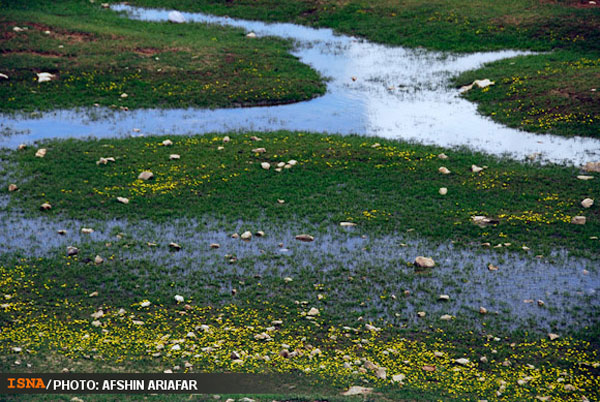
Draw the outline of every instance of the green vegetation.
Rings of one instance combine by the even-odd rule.
[[[361,36],[373,41],[394,45],[458,52],[486,51],[504,49],[523,49],[539,51],[561,51],[497,62],[490,66],[465,74],[456,80],[457,85],[464,85],[476,79],[491,78],[498,86],[483,94],[478,88],[467,94],[468,99],[479,103],[481,112],[504,124],[529,131],[544,132],[567,136],[578,135],[598,138],[600,134],[600,90],[592,92],[597,87],[600,75],[600,5],[583,4],[578,0],[549,1],[529,0],[504,0],[491,2],[483,0],[434,0],[425,2],[414,0],[369,2],[357,0],[332,1],[290,0],[283,2],[272,0],[249,0],[231,1],[209,0],[135,0],[134,4],[205,12],[242,18],[272,21],[289,21],[321,27],[331,27],[341,32]]]
[[[117,108],[228,107],[285,103],[305,100],[324,93],[325,86],[318,74],[288,53],[292,44],[275,38],[249,39],[242,30],[195,24],[162,24],[127,20],[91,2],[74,0],[57,2],[0,2],[0,30],[2,37],[0,44],[0,71],[10,77],[0,81],[0,111],[27,111],[77,107],[90,107],[95,104]],[[56,74],[58,79],[38,84],[36,75],[39,71]],[[14,27],[27,29],[16,33]]]
[[[374,148],[375,140],[362,137],[325,136],[317,134],[278,132],[262,136],[262,141],[252,141],[250,137],[257,134],[231,135],[231,142],[223,143],[223,136],[172,137],[173,146],[162,146],[163,138],[152,137],[118,140],[78,141],[74,140],[50,142],[43,146],[48,150],[45,158],[35,158],[36,148],[11,154],[16,161],[20,191],[14,197],[30,211],[37,211],[42,203],[49,202],[53,208],[46,213],[80,218],[114,216],[157,219],[178,216],[194,217],[209,216],[229,221],[266,219],[282,222],[293,220],[320,224],[324,227],[344,221],[354,222],[374,233],[397,233],[412,229],[421,235],[435,239],[450,239],[460,242],[512,243],[512,248],[540,247],[540,251],[547,252],[549,247],[563,247],[583,251],[597,250],[598,241],[590,238],[598,235],[600,224],[597,205],[586,211],[579,203],[586,197],[600,199],[599,187],[593,180],[578,180],[576,168],[546,167],[519,163],[465,151],[447,151],[449,160],[440,160],[437,156],[441,149],[378,139],[382,146]],[[473,215],[482,215],[499,220],[499,224],[480,227],[471,222]],[[298,160],[297,166],[276,173],[277,163]],[[587,225],[570,224],[571,218],[577,215],[587,215]],[[155,179],[147,181],[137,179],[143,170],[152,170]],[[101,157],[114,157],[117,162],[97,165]],[[472,164],[488,167],[477,174],[470,171]],[[128,206],[117,202],[117,196],[130,199]],[[437,171],[443,165],[452,173],[446,176]],[[442,187],[448,188],[448,195],[442,196],[437,191]],[[181,160],[169,160],[169,154],[180,154]],[[270,162],[270,170],[261,168],[261,162]],[[266,153],[251,152],[258,148],[265,148]]]

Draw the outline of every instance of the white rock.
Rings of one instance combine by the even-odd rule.
[[[138,179],[141,180],[149,180],[153,178],[154,176],[152,172],[150,171],[143,171],[138,175]]]
[[[589,208],[594,205],[594,200],[590,198],[584,198],[586,199],[582,200],[581,204],[583,208]]]
[[[439,295],[438,300],[447,301],[451,300],[450,299],[449,295],[443,294],[441,295]]]
[[[252,149],[252,152],[255,153],[265,153],[266,151],[266,149],[261,147],[260,148],[256,148]]]
[[[117,197],[117,201],[120,203],[124,204],[128,204],[129,203],[129,199],[124,197]]]
[[[392,381],[395,382],[403,382],[403,380],[407,377],[403,374],[397,374],[392,376]]]
[[[300,234],[295,237],[295,239],[301,241],[306,242],[310,242],[314,241],[314,237],[310,235],[306,234]]]
[[[40,148],[42,149],[37,150],[35,154],[35,157],[44,158],[47,152],[48,151],[44,148]]]
[[[176,295],[175,294],[174,299],[179,303],[184,301],[184,297],[180,295]]]
[[[79,249],[75,247],[71,246],[68,246],[67,249],[67,255],[70,256],[77,255],[79,253]]]
[[[584,216],[573,216],[571,220],[571,224],[581,225],[585,225],[586,223],[586,217]]]
[[[244,231],[240,237],[243,240],[247,241],[251,240],[252,236],[252,233],[249,231]]]
[[[451,315],[445,314],[440,317],[441,320],[443,320],[447,321],[452,319],[453,317]]]
[[[253,32],[249,32],[251,33],[246,34],[246,37],[251,38],[255,38],[258,36]]]
[[[261,165],[262,168],[266,170],[269,170],[271,166],[270,163],[266,162],[262,162]]]
[[[229,136],[225,136],[222,141],[225,143],[231,142],[229,141],[231,140]]]
[[[475,173],[478,173],[484,170],[483,168],[473,164],[473,166],[472,164],[470,170]]]
[[[352,227],[356,226],[356,223],[352,222],[340,222],[340,226],[345,227]]]
[[[56,78],[57,77],[53,74],[46,72],[40,72],[42,73],[37,73],[38,81],[39,83],[44,82],[48,82]]]
[[[442,195],[446,195],[448,191],[449,190],[445,187],[443,187],[439,189],[439,194]]]
[[[104,261],[104,260],[100,255],[96,255],[95,259],[94,260],[95,264],[98,265],[102,264]]]
[[[9,79],[8,75],[1,73],[0,74],[0,78],[5,79]]]
[[[174,242],[173,242],[169,243],[170,250],[171,249],[177,251],[181,250],[181,246],[178,244]]]
[[[549,339],[552,340],[558,339],[560,336],[556,334],[552,333],[549,333],[548,336]]]
[[[127,98],[128,96],[128,94],[127,93],[123,93],[119,96],[122,98]]]
[[[293,166],[297,165],[298,161],[293,159],[290,160],[286,163],[291,166]]]
[[[578,174],[577,179],[586,181],[588,180],[592,180],[594,177],[595,176],[583,175],[579,175]]]
[[[146,300],[144,301],[139,305],[142,307],[147,307],[151,305],[151,302]]]
[[[366,395],[370,394],[373,390],[373,388],[364,387],[360,386],[352,386],[346,391],[341,393],[341,395],[345,396]]]
[[[168,15],[168,21],[172,23],[184,23],[187,21],[186,20],[182,13],[178,11],[170,11]]]
[[[435,266],[435,262],[432,258],[420,256],[417,256],[414,263],[417,267],[424,268],[432,268]]]
[[[460,359],[455,359],[455,362],[461,365],[466,365],[470,363],[469,359],[465,358],[458,358]]]
[[[12,183],[13,184],[9,184],[8,189],[9,192],[13,192],[18,190],[18,186],[16,184]]]
[[[180,159],[180,155],[178,154],[170,154],[169,159],[172,160],[178,160]]]
[[[317,308],[313,307],[307,312],[308,317],[309,316],[315,316],[320,315],[320,311]]]
[[[91,228],[82,228],[81,231],[81,233],[86,234],[90,234],[94,232],[95,231]]]
[[[50,203],[43,203],[40,207],[41,210],[48,210],[52,209],[52,207]]]
[[[161,142],[163,143],[160,143],[164,146],[172,146],[173,144],[173,142],[169,139],[167,139]]]
[[[451,173],[450,170],[443,166],[439,168],[438,171],[442,174],[446,175]]]

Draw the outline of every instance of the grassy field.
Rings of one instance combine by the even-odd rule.
[[[412,0],[367,2],[354,0],[346,1],[306,1],[294,0],[282,2],[270,0],[249,1],[175,0],[135,0],[134,4],[205,12],[242,18],[272,21],[289,21],[321,27],[331,27],[341,32],[360,36],[379,43],[457,52],[468,52],[507,49],[521,49],[558,52],[503,61],[463,75],[454,82],[459,87],[477,79],[489,78],[497,84],[487,92],[475,89],[466,95],[468,99],[478,103],[480,112],[504,124],[530,131],[570,136],[577,135],[598,138],[600,133],[600,91],[596,91],[600,77],[600,5],[582,4],[579,0],[557,1],[519,0],[486,1],[436,0],[425,2]]]
[[[171,137],[172,145],[162,145],[167,137],[88,141],[57,141],[45,143],[46,157],[34,157],[37,147],[8,153],[3,157],[19,190],[12,193],[6,211],[21,211],[26,219],[51,219],[38,227],[67,230],[67,240],[81,251],[71,257],[49,237],[41,249],[23,237],[23,250],[14,250],[0,258],[0,279],[5,297],[0,338],[1,363],[5,370],[138,371],[189,370],[304,373],[324,391],[299,398],[329,397],[357,384],[373,388],[378,400],[497,398],[496,392],[520,400],[549,395],[560,401],[594,394],[597,387],[598,309],[588,297],[561,316],[561,294],[548,295],[545,308],[551,320],[519,321],[498,295],[481,299],[491,311],[483,316],[461,293],[488,261],[514,271],[518,263],[511,255],[535,261],[534,254],[547,253],[547,263],[561,267],[569,261],[551,252],[557,248],[590,258],[587,269],[595,276],[598,253],[598,206],[585,210],[578,205],[582,197],[600,198],[594,181],[577,180],[577,169],[522,164],[461,150],[445,151],[449,159],[439,159],[440,149],[369,138],[282,132],[267,135],[256,133],[221,135]],[[456,251],[432,251],[441,262],[433,271],[415,269],[412,258],[396,257],[398,250],[418,250],[419,237],[433,244],[453,241]],[[470,218],[480,214],[497,219],[498,223],[479,228]],[[459,250],[470,253],[453,268],[446,259]],[[310,233],[316,240],[305,245],[293,238],[297,233]],[[230,236],[248,230],[256,236],[248,243]],[[589,218],[585,226],[570,224],[571,216],[582,214]],[[99,234],[72,237],[88,224]],[[452,302],[440,305],[438,293],[452,294]],[[148,182],[137,178],[147,169],[155,175]],[[559,380],[565,369],[574,391]],[[357,224],[348,232],[339,226],[341,220]],[[559,340],[547,340],[549,330],[561,333]],[[278,172],[278,162],[298,161]],[[487,167],[477,174],[469,170],[473,164]],[[38,210],[43,201],[53,205],[50,211]],[[289,256],[278,251],[284,245],[294,250]],[[181,252],[167,246],[170,240],[181,245]],[[403,373],[402,386],[390,379]],[[452,172],[446,176],[437,170],[443,165]],[[448,187],[448,195],[439,195],[439,187]],[[451,313],[450,321],[439,319],[444,312]],[[118,203],[117,196],[129,199],[129,204]],[[455,362],[460,357],[470,360],[464,365]],[[115,162],[95,163],[110,156]],[[350,245],[367,238],[360,248]],[[418,319],[418,308],[428,314]],[[216,250],[208,243],[221,243]]]
[[[1,2],[0,29],[2,37],[0,44],[0,71],[10,77],[0,82],[0,111],[29,111],[62,108],[104,106],[116,108],[234,107],[286,103],[309,99],[325,92],[325,86],[318,74],[289,54],[291,44],[282,40],[247,38],[242,30],[203,25],[146,23],[124,19],[94,3],[73,0],[58,2]],[[58,76],[54,81],[37,83],[38,72],[48,72]],[[16,33],[14,27],[27,29]]]
[[[35,213],[45,201],[54,206],[47,214],[68,216],[81,219],[110,216],[150,219],[205,216],[225,221],[268,219],[273,222],[301,221],[324,226],[350,220],[373,234],[401,233],[411,229],[423,236],[437,240],[448,239],[465,244],[510,243],[514,250],[526,246],[545,254],[555,247],[567,247],[574,251],[597,251],[600,217],[597,205],[587,210],[579,204],[585,198],[600,199],[600,192],[596,180],[578,180],[579,170],[574,168],[545,167],[499,159],[465,151],[445,151],[449,158],[444,160],[437,158],[442,149],[360,137],[323,136],[318,134],[280,132],[267,134],[253,133],[231,136],[231,142],[223,143],[223,135],[172,138],[173,146],[162,146],[164,138],[152,137],[121,140],[104,140],[85,142],[73,140],[47,143],[47,157],[37,159],[34,148],[11,154],[17,165],[19,191],[15,196],[19,203]],[[498,220],[499,224],[480,227],[471,221],[474,215],[482,215]],[[298,161],[297,166],[277,172],[277,165],[293,159]],[[586,215],[587,225],[573,225],[570,220],[577,215]],[[151,170],[155,177],[149,181],[139,180],[138,175],[145,170]],[[95,163],[102,157],[114,157],[117,162],[99,166]],[[127,206],[116,201],[118,197],[127,197],[130,202]],[[441,174],[438,170],[443,165],[451,171],[450,175]],[[471,171],[471,165],[487,168],[477,173]],[[447,196],[437,193],[442,186],[448,189]],[[181,160],[169,160],[171,154],[180,154]],[[264,161],[272,165],[268,171],[260,166]],[[252,141],[251,136],[262,136],[262,141]],[[262,147],[266,152],[252,152]]]

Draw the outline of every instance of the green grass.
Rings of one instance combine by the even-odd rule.
[[[273,38],[249,39],[242,30],[197,24],[164,24],[127,20],[93,2],[72,0],[48,3],[33,2],[21,3],[1,2],[0,31],[3,39],[0,43],[0,71],[11,78],[0,82],[0,111],[27,111],[79,107],[91,107],[95,104],[118,108],[232,107],[287,103],[309,99],[325,92],[325,86],[318,74],[289,53],[291,43]],[[42,83],[37,82],[36,72],[49,72],[57,75],[58,79]],[[29,28],[23,32],[13,32],[15,26]]]
[[[600,89],[597,84],[600,78],[600,59],[597,54],[584,55],[561,51],[548,54],[520,57],[494,62],[480,69],[464,73],[454,79],[454,83],[460,86],[469,84],[478,79],[487,78],[495,82],[495,85],[484,89],[474,88],[465,94],[465,98],[478,103],[479,112],[491,117],[508,126],[541,133],[549,132],[565,136],[580,136],[600,138]]]
[[[576,168],[526,164],[465,151],[447,151],[449,160],[437,159],[441,149],[386,140],[301,133],[279,132],[263,136],[263,141],[251,141],[251,134],[231,135],[231,143],[222,143],[223,134],[172,138],[173,146],[167,147],[160,144],[166,137],[84,141],[71,140],[49,142],[43,146],[49,150],[45,158],[36,158],[34,148],[11,153],[7,158],[17,164],[19,192],[12,193],[12,200],[36,215],[42,202],[50,202],[53,209],[42,214],[86,218],[120,217],[163,220],[176,216],[195,218],[209,216],[224,221],[268,219],[273,222],[306,222],[325,228],[343,221],[354,221],[362,229],[381,234],[405,232],[410,229],[431,240],[449,239],[462,243],[510,243],[515,250],[525,245],[545,254],[556,247],[582,252],[597,251],[600,220],[597,204],[587,211],[579,204],[585,197],[600,199],[598,179],[583,181],[576,178],[579,173]],[[498,219],[501,223],[481,228],[470,221],[473,215],[483,215]],[[274,170],[277,163],[297,159],[298,165],[278,173]],[[138,174],[149,168],[156,177],[149,181],[137,180]],[[574,215],[586,215],[588,224],[576,225],[569,223]],[[115,157],[117,162],[104,165],[96,164],[100,157]],[[470,172],[471,164],[488,167],[480,173]],[[117,202],[116,197],[126,197],[131,201],[127,206]],[[437,171],[444,165],[453,173],[445,176]],[[273,165],[269,171],[262,169],[260,163],[265,161]],[[448,196],[437,194],[440,187],[448,187]],[[181,160],[170,161],[169,154],[181,154]],[[265,154],[251,152],[259,146],[267,149]],[[380,147],[372,148],[379,141]]]

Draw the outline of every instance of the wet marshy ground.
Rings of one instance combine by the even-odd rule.
[[[535,135],[504,127],[477,114],[475,105],[459,97],[458,90],[448,87],[448,80],[461,72],[474,69],[488,62],[529,53],[520,51],[506,51],[458,55],[385,46],[334,33],[328,29],[316,29],[290,24],[270,24],[190,13],[183,13],[188,22],[229,25],[253,32],[259,37],[275,36],[293,40],[296,44],[294,55],[328,79],[328,92],[323,96],[306,102],[268,107],[206,110],[200,109],[146,110],[115,112],[100,108],[80,111],[66,110],[26,116],[2,116],[3,145],[13,148],[21,143],[50,138],[79,137],[119,137],[144,134],[181,134],[253,130],[270,131],[283,129],[348,134],[364,134],[440,145],[445,147],[464,146],[494,154],[508,154],[519,159],[538,153],[541,160],[577,165],[600,156],[600,141],[587,138],[566,138],[550,135]],[[120,5],[111,7],[128,17],[150,21],[167,21],[169,11],[146,9]]]

